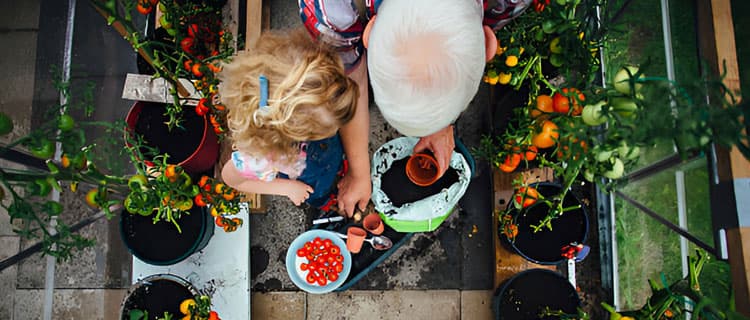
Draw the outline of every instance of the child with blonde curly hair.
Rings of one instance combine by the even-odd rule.
[[[239,54],[232,62],[224,66],[219,76],[222,81],[219,90],[222,102],[228,107],[228,123],[234,150],[230,160],[223,166],[222,177],[226,184],[246,193],[282,195],[288,197],[296,206],[304,202],[316,207],[321,207],[327,204],[336,188],[335,181],[344,160],[344,149],[338,133],[340,128],[350,122],[355,115],[359,91],[357,84],[347,76],[340,58],[335,52],[311,41],[304,31],[265,33],[253,49]]]

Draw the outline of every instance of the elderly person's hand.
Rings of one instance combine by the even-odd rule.
[[[338,187],[339,191],[338,196],[338,200],[339,214],[344,215],[351,218],[358,208],[363,211],[365,210],[370,200],[372,190],[370,178],[369,174],[362,176],[358,176],[353,173],[353,171],[349,171],[338,183]]]
[[[452,153],[455,147],[454,134],[452,124],[428,136],[422,137],[412,150],[415,153],[421,152],[428,149],[432,152],[438,163],[438,173],[440,177],[446,172],[449,166]]]

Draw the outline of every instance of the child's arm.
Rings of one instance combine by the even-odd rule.
[[[287,196],[295,205],[299,205],[306,200],[313,191],[313,188],[306,184],[297,180],[293,180],[281,178],[277,178],[271,181],[265,181],[249,179],[242,176],[235,166],[231,159],[224,165],[221,173],[224,183],[244,193],[269,194]]]

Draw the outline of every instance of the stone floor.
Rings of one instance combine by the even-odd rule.
[[[301,211],[284,198],[270,198],[266,213],[254,215],[250,219],[253,271],[251,303],[254,319],[348,319],[358,317],[362,319],[490,319],[494,264],[491,223],[492,197],[489,166],[479,162],[477,175],[455,213],[435,232],[417,234],[394,254],[346,292],[323,295],[311,295],[298,291],[288,278],[282,262],[286,247],[304,229]],[[50,67],[62,64],[68,3],[75,3],[75,30],[72,43],[73,81],[94,81],[97,86],[95,118],[102,120],[123,119],[132,102],[120,99],[125,73],[136,72],[134,52],[85,1],[29,1],[0,1],[0,66],[12,76],[3,78],[0,88],[0,110],[11,115],[17,125],[12,136],[17,137],[28,131],[37,117],[49,103],[56,103],[58,97],[50,83]],[[82,230],[97,240],[97,245],[76,256],[73,260],[55,264],[53,319],[117,319],[121,299],[130,283],[131,258],[120,241],[116,220],[99,220]],[[0,299],[0,319],[42,319],[47,259],[37,254],[14,266],[0,272],[0,291],[6,299]],[[476,146],[487,125],[488,88],[482,86],[475,100],[458,123],[459,134],[468,147]],[[276,29],[299,25],[296,1],[267,1],[271,8],[271,27]],[[0,215],[0,260],[13,255],[29,245],[11,231],[6,213]],[[398,135],[381,117],[373,105],[370,109],[372,123],[371,150]],[[70,203],[65,210],[73,213],[72,219],[92,213],[79,203]]]

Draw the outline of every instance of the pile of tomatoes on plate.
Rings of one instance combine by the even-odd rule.
[[[333,243],[331,239],[322,239],[316,236],[312,241],[308,241],[301,247],[297,251],[297,257],[306,258],[308,262],[304,262],[299,265],[300,271],[307,272],[306,281],[310,284],[317,284],[321,286],[325,286],[330,282],[334,282],[339,279],[339,275],[343,269],[344,258],[341,252],[340,247]]]

